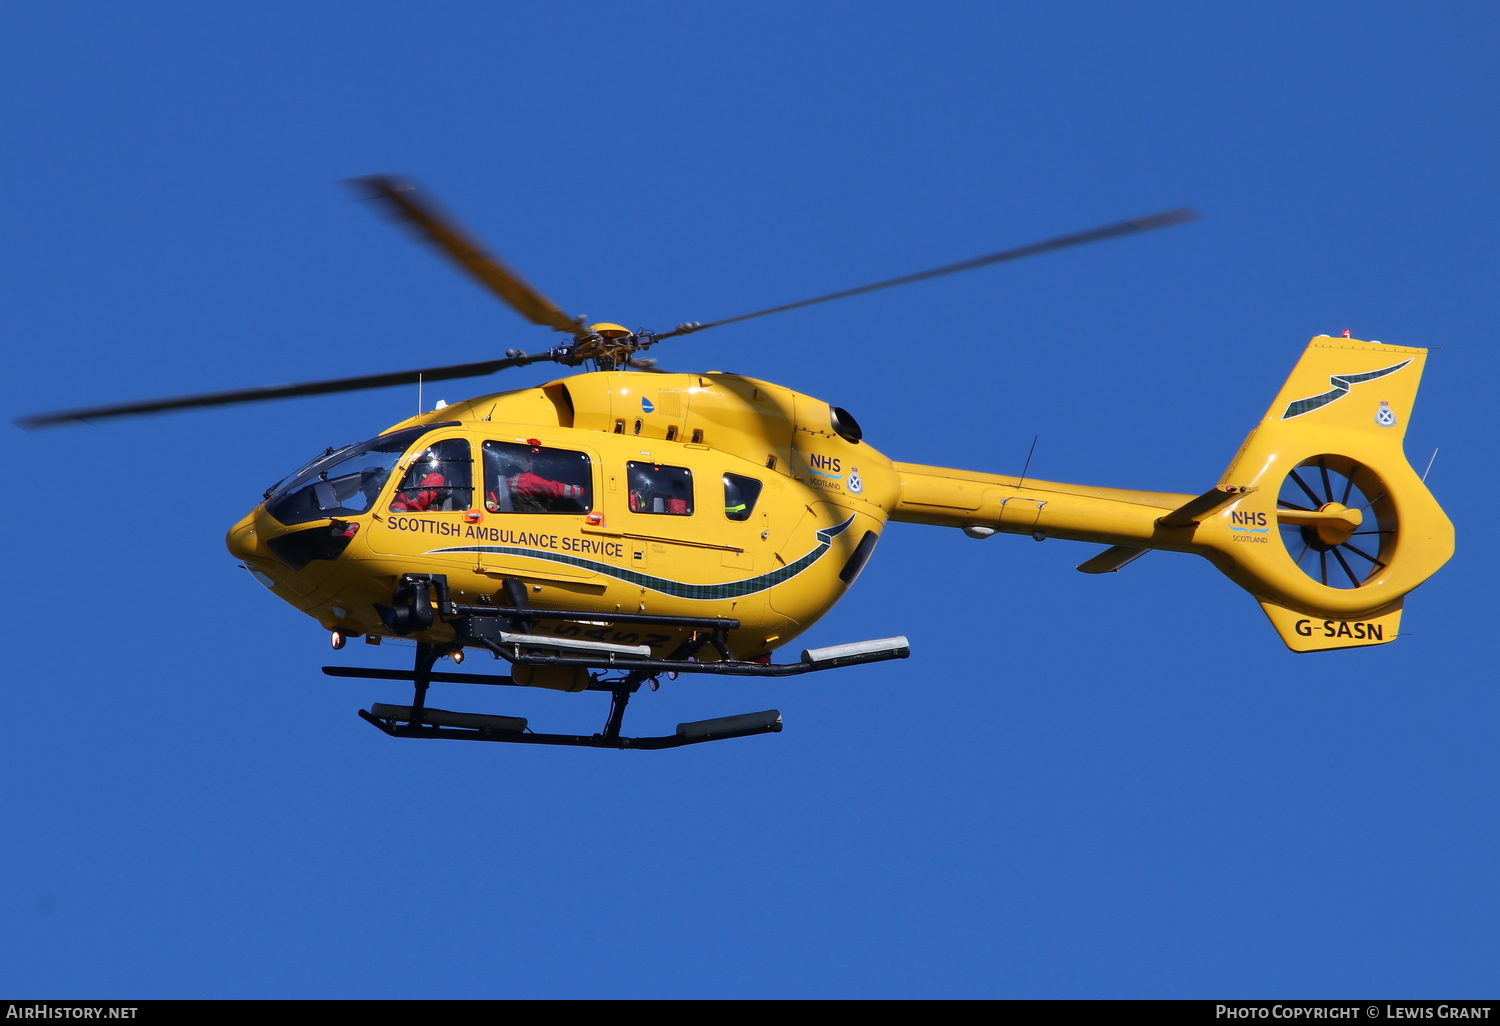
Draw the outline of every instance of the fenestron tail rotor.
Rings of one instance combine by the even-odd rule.
[[[510,349],[503,359],[311,382],[206,393],[72,409],[23,417],[15,422],[28,429],[127,416],[377,388],[479,376],[545,361],[571,366],[591,364],[600,369],[624,368],[660,373],[653,360],[638,355],[663,339],[995,264],[1196,220],[1198,212],[1183,208],[1061,236],[940,267],[706,323],[690,322],[663,334],[642,329],[633,332],[615,323],[584,324],[584,318],[570,315],[503,262],[411,182],[393,175],[370,175],[349,181],[367,199],[374,200],[396,219],[408,225],[484,287],[533,324],[571,335],[570,341],[533,355]]]
[[[1395,511],[1382,484],[1370,469],[1347,457],[1327,454],[1307,459],[1287,474],[1279,493],[1277,518],[1286,549],[1301,570],[1325,586],[1343,589],[1357,589],[1386,566],[1395,545],[1398,527]]]

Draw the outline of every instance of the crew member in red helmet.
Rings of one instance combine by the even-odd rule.
[[[438,443],[424,452],[411,466],[406,475],[402,487],[393,498],[389,509],[399,512],[434,512],[467,506],[469,491],[469,465],[467,461],[467,444],[460,441],[447,440]]]
[[[394,511],[423,512],[431,511],[434,505],[441,505],[441,500],[447,489],[447,481],[441,473],[433,471],[423,476],[414,489],[408,489],[398,492],[389,507]]]
[[[553,512],[559,500],[585,504],[588,492],[585,486],[550,479],[534,473],[536,462],[534,457],[540,450],[534,446],[530,452],[515,453],[504,465],[499,475],[491,481],[495,489],[486,493],[486,509],[491,512]]]

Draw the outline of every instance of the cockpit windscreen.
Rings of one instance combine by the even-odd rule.
[[[417,439],[438,425],[424,425],[381,436],[366,442],[343,447],[321,457],[301,471],[289,482],[279,487],[267,501],[266,510],[278,521],[289,526],[320,519],[362,514],[370,509],[400,458]]]

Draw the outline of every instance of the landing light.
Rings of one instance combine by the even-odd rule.
[[[340,650],[345,647],[347,641],[347,637],[343,631],[336,629],[330,632],[330,641],[331,647],[335,650]]]

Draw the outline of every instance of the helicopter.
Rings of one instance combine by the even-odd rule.
[[[227,532],[227,549],[271,592],[320,624],[337,650],[353,639],[415,641],[412,670],[326,666],[325,675],[412,683],[410,705],[375,703],[357,714],[389,736],[651,750],[781,731],[778,709],[688,723],[661,737],[625,737],[622,722],[632,695],[683,675],[786,677],[910,657],[904,636],[805,649],[795,661],[774,656],[816,623],[855,583],[890,521],[958,529],[976,541],[1007,534],[1105,545],[1076,568],[1087,574],[1116,573],[1153,549],[1202,555],[1256,600],[1287,647],[1298,654],[1388,644],[1398,636],[1404,598],[1451,558],[1454,529],[1401,447],[1428,351],[1347,337],[1315,336],[1216,484],[1197,495],[1084,486],[890,460],[871,446],[849,411],[775,383],[719,371],[668,373],[644,353],[673,337],[937,277],[1185,223],[1199,216],[1188,207],[1062,236],[933,269],[707,323],[687,322],[661,333],[572,316],[530,284],[407,179],[376,174],[350,181],[354,188],[527,320],[566,337],[548,349],[457,365],[58,411],[19,419],[26,429],[185,409],[469,378],[549,362],[577,371],[546,383],[437,405],[360,442],[328,449],[264,491],[261,502]],[[534,687],[611,695],[607,721],[596,735],[537,733],[524,718],[437,709],[426,701],[432,684]],[[439,671],[439,659],[461,664],[474,651],[508,663],[508,675]]]

